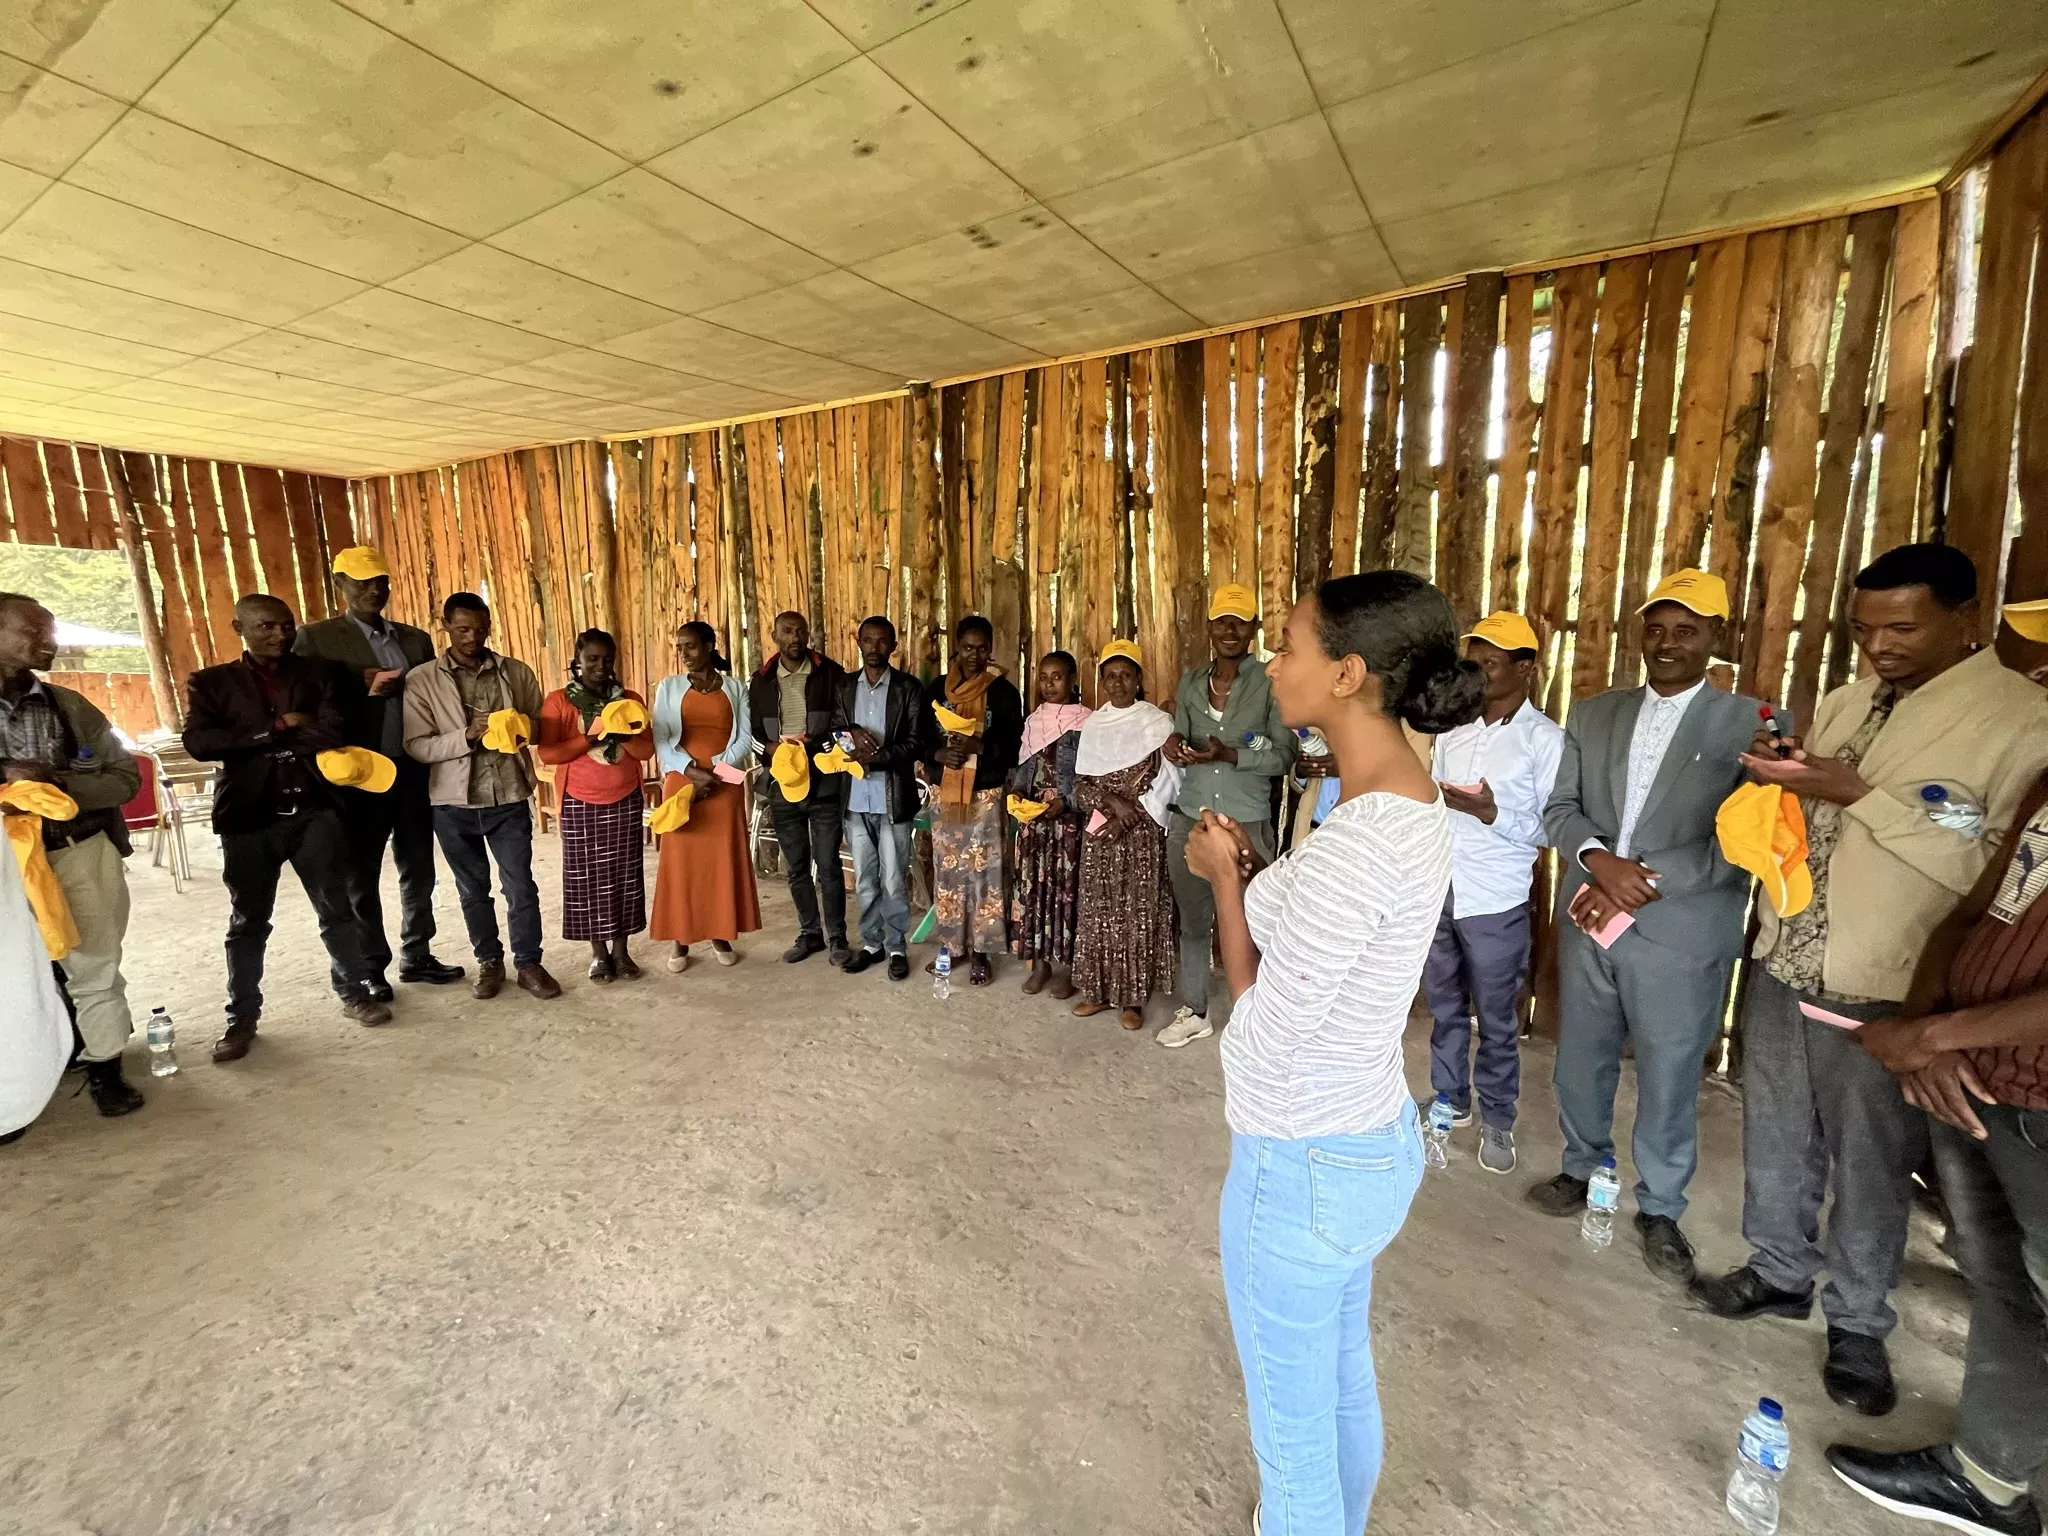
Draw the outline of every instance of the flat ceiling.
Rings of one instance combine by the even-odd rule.
[[[0,7],[0,430],[354,474],[454,460],[538,441],[662,429],[845,397],[1339,302],[1484,267],[1554,258],[1882,195],[1934,180],[2048,65],[2048,0],[1638,0],[344,0],[19,0]]]

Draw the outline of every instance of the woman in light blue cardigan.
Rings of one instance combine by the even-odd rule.
[[[719,770],[744,770],[753,756],[745,689],[717,648],[715,631],[706,623],[694,620],[679,627],[676,643],[681,672],[663,679],[654,691],[652,730],[663,779],[664,801],[690,786],[693,796],[687,823],[659,838],[659,863],[649,934],[674,946],[667,967],[677,974],[688,969],[690,944],[709,939],[719,964],[737,964],[734,939],[761,926],[754,874],[748,848],[745,787],[720,775]]]

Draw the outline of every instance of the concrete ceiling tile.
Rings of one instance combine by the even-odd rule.
[[[82,329],[17,315],[0,313],[0,347],[41,357],[81,363],[122,375],[151,375],[176,367],[190,358],[186,352],[121,339],[95,330]]]
[[[568,342],[594,342],[648,328],[674,316],[671,311],[589,283],[481,243],[392,281],[390,288],[458,310]]]
[[[1068,303],[1056,304],[991,320],[987,329],[1045,357],[1057,357],[1122,345],[1137,345],[1165,336],[1201,328],[1200,320],[1147,286],[1133,285]]]
[[[465,246],[466,238],[245,152],[138,109],[91,148],[66,176],[66,182],[186,223],[231,233],[248,244],[367,282],[385,281]]]
[[[36,384],[50,388],[75,391],[98,390],[127,381],[135,375],[9,350],[0,347],[0,378]]]
[[[964,4],[968,0],[811,0],[811,7],[861,48],[868,49],[931,21]]]
[[[222,393],[280,402],[290,411],[322,410],[401,418],[410,414],[409,402],[402,397],[323,379],[301,378],[214,358],[193,359],[154,375],[155,383],[215,390]]]
[[[54,185],[51,179],[40,174],[8,163],[0,162],[0,224],[21,213]]]
[[[576,7],[574,26],[564,26],[561,0],[446,0],[426,7],[409,0],[344,0],[352,8],[496,88],[636,162],[675,146],[853,57],[858,50],[813,9],[795,0],[585,0]]]
[[[1721,0],[1695,90],[1685,136],[1688,145],[1725,138],[1773,123],[1871,105],[1889,97],[1947,86],[1954,115],[1943,137],[1960,155],[1984,124],[1996,117],[2048,66],[2048,0],[1980,0],[1966,4],[1931,4],[1924,0],[1857,0],[1854,5],[1788,5],[1779,0]],[[1863,162],[1872,170],[1880,168],[1874,154]]]
[[[358,281],[276,255],[217,234],[61,183],[53,186],[0,235],[0,255],[158,298],[184,302],[257,323],[275,325],[361,291]]]
[[[288,329],[344,344],[464,371],[486,371],[519,363],[559,350],[557,341],[384,289],[374,289],[292,322]]]
[[[1668,165],[1658,158],[1436,211],[1380,226],[1387,248],[1407,283],[1424,283],[1528,261],[1533,250],[1558,260],[1649,240]]]
[[[179,57],[234,0],[91,0],[87,3],[18,3],[0,7],[0,50],[124,101],[134,101]]]
[[[502,411],[547,420],[559,418],[563,412],[581,410],[593,404],[589,397],[511,380],[480,376],[470,376],[444,382],[413,392],[415,398],[467,405],[478,409]]]
[[[469,236],[491,233],[617,174],[625,163],[608,151],[329,0],[241,0],[143,99],[151,111],[321,180]]]
[[[876,61],[1038,197],[1050,200],[1316,111],[1316,102],[1279,14],[1271,7],[1215,0],[1031,0],[976,0],[875,51]]]
[[[82,392],[74,388],[48,384],[41,384],[19,379],[0,380],[0,430],[15,425],[8,420],[9,410],[22,403],[51,404],[70,400]],[[24,426],[15,429],[25,431]]]
[[[1007,366],[1032,360],[1030,351],[884,290],[851,272],[835,272],[808,282],[710,311],[704,318],[732,328],[872,368],[897,380],[926,379]]]
[[[206,418],[218,417],[239,420],[286,420],[302,409],[293,402],[276,397],[254,396],[199,387],[188,381],[154,378],[127,380],[96,392],[95,399],[110,402],[129,401],[201,413]]]
[[[403,395],[472,377],[468,372],[401,358],[290,331],[272,329],[215,351],[214,358],[280,376],[337,381],[368,389]]]
[[[119,117],[126,107],[119,101],[0,53],[0,160],[57,177]]]
[[[168,346],[194,353],[209,352],[259,334],[261,328],[248,322],[137,294],[62,272],[0,258],[0,313],[12,314],[131,341]]]
[[[1232,324],[1296,310],[1334,306],[1401,286],[1401,279],[1379,233],[1369,229],[1326,241],[1161,279],[1157,288],[1205,326]]]
[[[650,162],[649,169],[766,230],[836,263],[851,264],[1020,207],[1028,199],[1006,176],[871,61],[861,57]]]
[[[1368,16],[1362,14],[1359,0],[1278,0],[1279,9],[1322,104],[1327,107],[1497,52],[1513,50],[1545,32],[1618,8],[1631,0],[1399,0],[1374,0]]]
[[[495,377],[595,399],[630,404],[664,404],[706,387],[711,382],[696,376],[607,353],[578,348],[554,353],[519,365],[495,370]]]
[[[895,389],[903,382],[894,376],[743,334],[697,319],[684,317],[630,336],[615,338],[602,344],[601,350],[683,371],[723,383],[756,386],[802,400],[824,400]]]
[[[1036,204],[871,260],[854,269],[869,280],[961,320],[978,324],[1003,316],[1083,299],[1130,286],[1132,275],[1044,207]]]
[[[1053,201],[1054,210],[1131,272],[1147,281],[1354,233],[1371,223],[1323,118],[1312,115]]]
[[[492,237],[489,244],[684,314],[806,279],[831,269],[830,264],[647,171],[636,168]]]
[[[1675,151],[1711,5],[1710,0],[1651,0],[1543,34],[1522,45],[1345,103],[1327,114],[1373,213],[1381,225],[1611,166]]]

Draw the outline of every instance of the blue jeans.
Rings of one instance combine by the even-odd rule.
[[[1260,1471],[1263,1530],[1270,1536],[1358,1536],[1364,1529],[1383,1454],[1383,1427],[1372,1358],[1368,1315],[1373,1261],[1400,1229],[1423,1175],[1421,1137],[1414,1105],[1408,1104],[1396,1122],[1374,1133],[1293,1140],[1236,1135],[1221,1203],[1220,1244],[1226,1296],[1246,1387],[1249,1425]]]
[[[488,807],[434,806],[434,831],[454,879],[474,956],[479,963],[503,963],[504,952],[490,889],[490,859],[495,859],[506,905],[514,968],[541,963],[542,939],[539,893],[532,875],[532,822],[528,802]]]
[[[846,825],[855,867],[859,915],[858,934],[862,948],[872,954],[906,955],[909,912],[909,874],[915,823],[894,823],[886,813],[849,812]]]

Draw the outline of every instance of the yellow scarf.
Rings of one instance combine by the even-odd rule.
[[[80,814],[76,802],[56,786],[42,781],[26,780],[0,786],[0,809],[8,839],[21,870],[24,886],[51,960],[61,960],[79,943],[79,934],[62,889],[49,862],[41,834],[44,819],[68,821]]]

